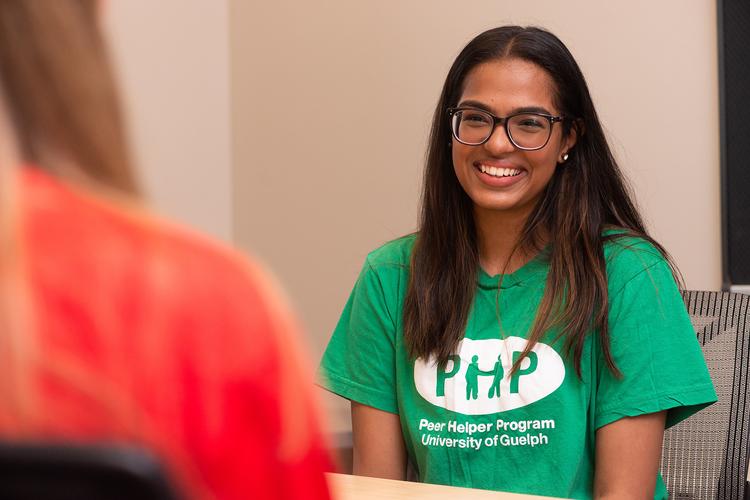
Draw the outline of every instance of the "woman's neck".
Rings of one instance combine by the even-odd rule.
[[[477,234],[480,265],[485,272],[491,276],[511,273],[523,266],[534,256],[534,250],[516,247],[529,214],[512,213],[475,208],[474,215]]]

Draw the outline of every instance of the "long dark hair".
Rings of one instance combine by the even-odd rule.
[[[448,73],[434,116],[427,155],[418,232],[411,259],[410,277],[404,308],[404,335],[411,357],[434,357],[441,366],[454,354],[463,336],[475,292],[479,260],[476,231],[471,200],[461,187],[454,173],[450,145],[452,139],[447,108],[458,105],[467,73],[484,62],[511,57],[529,61],[544,69],[555,83],[554,102],[561,114],[568,118],[563,124],[564,138],[575,128],[577,140],[565,165],[557,168],[538,203],[527,219],[515,248],[533,252],[541,249],[544,233],[550,240],[550,267],[544,292],[524,353],[513,366],[514,370],[547,330],[558,327],[567,354],[572,355],[578,376],[586,334],[592,330],[598,332],[607,364],[614,374],[620,375],[609,349],[607,279],[603,245],[606,240],[635,235],[652,243],[675,269],[666,251],[648,235],[619,168],[607,143],[583,75],[569,50],[554,34],[536,27],[506,26],[489,30],[477,36],[459,54]],[[603,235],[606,228],[617,228],[622,230]]]

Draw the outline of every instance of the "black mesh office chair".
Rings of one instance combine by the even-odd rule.
[[[661,471],[672,499],[704,499],[733,500],[748,499],[747,487],[748,461],[750,446],[750,295],[719,292],[685,291],[683,295],[719,398],[718,402],[666,431],[662,456]]]
[[[90,445],[18,443],[0,442],[0,499],[8,500],[178,500],[178,496],[168,481],[158,461],[144,450],[118,445]]]

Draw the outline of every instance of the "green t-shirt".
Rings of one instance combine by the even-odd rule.
[[[623,378],[614,378],[605,362],[597,334],[586,337],[579,380],[572,361],[562,353],[562,340],[554,341],[555,331],[547,332],[512,378],[506,376],[515,358],[523,349],[543,293],[549,265],[544,251],[514,273],[503,276],[499,298],[500,322],[497,315],[498,276],[491,277],[480,269],[474,303],[467,322],[466,332],[456,354],[441,371],[432,360],[409,360],[403,338],[402,310],[409,277],[409,260],[415,238],[414,234],[389,243],[369,254],[321,362],[321,382],[328,389],[348,399],[399,415],[408,453],[422,482],[572,498],[592,498],[596,429],[621,418],[668,410],[667,427],[674,424],[716,400],[715,392],[683,302],[666,262],[654,247],[642,240],[630,238],[604,243],[608,278],[611,351]],[[663,481],[658,477],[656,498],[667,498]]]

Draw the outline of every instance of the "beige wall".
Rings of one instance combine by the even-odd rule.
[[[162,213],[227,241],[232,240],[231,169],[229,66],[228,3],[220,0],[111,0],[104,3],[104,21],[109,32],[113,55],[118,67],[141,177],[148,197],[156,209]]]
[[[718,289],[720,285],[719,178],[716,19],[714,2],[677,0],[600,2],[589,0],[523,2],[490,0],[459,3],[447,0],[352,2],[344,0],[253,2],[230,0],[234,182],[234,232],[236,242],[264,258],[280,275],[310,331],[313,354],[317,360],[345,302],[366,253],[383,242],[414,229],[419,186],[428,124],[447,69],[462,46],[474,35],[487,28],[507,23],[534,24],[548,27],[568,44],[586,75],[599,112],[617,156],[630,179],[653,234],[673,253],[691,288]],[[343,405],[333,405],[334,425],[345,420]],[[410,119],[392,123],[394,110]]]
[[[159,211],[251,250],[269,263],[283,281],[309,330],[312,355],[317,361],[368,250],[414,228],[425,142],[429,123],[442,81],[453,58],[470,37],[487,28],[507,23],[536,24],[550,28],[568,44],[586,74],[599,111],[617,155],[630,178],[653,233],[673,253],[691,288],[714,289],[720,287],[720,260],[715,2],[554,0],[527,2],[488,0],[458,3],[446,0],[416,0],[408,2],[350,2],[342,0],[255,2],[244,0],[110,0],[104,13],[126,96],[135,146],[148,193]],[[344,405],[331,405],[334,426],[345,421]],[[394,109],[410,118],[394,124],[390,118]]]

